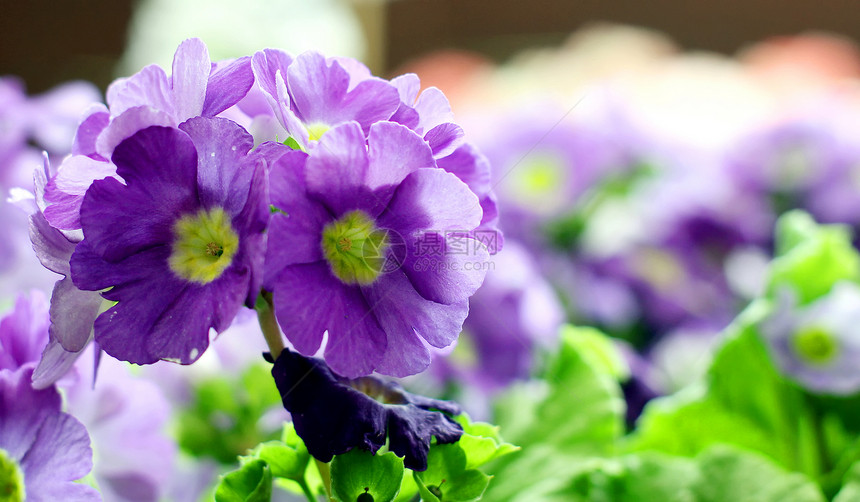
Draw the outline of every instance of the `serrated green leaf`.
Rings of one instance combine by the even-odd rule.
[[[306,451],[302,454],[294,449],[279,441],[270,441],[259,445],[251,452],[251,456],[265,461],[271,469],[273,476],[283,478],[290,479],[298,481],[302,479],[309,460],[309,456]]]
[[[334,498],[342,502],[357,502],[362,494],[368,494],[373,497],[373,502],[390,502],[396,497],[400,487],[404,471],[403,461],[392,452],[376,455],[364,450],[355,448],[344,454],[335,456],[331,464],[332,490]]]
[[[272,473],[265,461],[257,459],[246,463],[236,470],[222,476],[215,492],[215,502],[270,502],[272,493]]]
[[[503,441],[499,432],[499,427],[485,422],[472,422],[468,415],[464,413],[454,418],[465,430],[458,443],[466,456],[466,468],[470,469],[479,467],[491,461],[520,449],[519,447]]]

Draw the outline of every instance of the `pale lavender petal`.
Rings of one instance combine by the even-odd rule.
[[[274,107],[276,115],[289,136],[296,140],[302,148],[307,149],[310,143],[309,132],[292,108],[290,96],[282,73],[279,69],[276,75],[276,102]]]
[[[330,367],[339,374],[350,378],[370,374],[380,359],[386,347],[385,335],[375,318],[369,311],[373,306],[368,304],[357,287],[345,285],[332,275],[326,262],[288,266],[276,279],[273,292],[276,316],[286,336],[297,350],[308,355],[314,354],[319,348],[324,332],[328,330],[328,341],[325,351],[325,358]]]
[[[440,348],[450,345],[458,336],[468,312],[468,299],[448,306],[430,301],[420,296],[401,269],[383,275],[374,283],[362,289],[369,303],[374,304],[373,314],[388,335],[388,348],[376,371],[380,373],[400,377],[418,373],[424,370],[430,363],[430,354],[419,336],[432,345]]]
[[[390,82],[398,91],[401,101],[411,107],[414,104],[420,89],[420,79],[415,73],[407,73],[394,78]]]
[[[486,274],[489,255],[487,248],[475,240],[463,235],[451,234],[444,236],[431,232],[419,236],[409,244],[409,250],[402,268],[420,295],[429,300],[449,305],[463,301],[475,293],[482,283]],[[421,242],[429,239],[440,245],[433,252],[421,253]]]
[[[214,116],[234,105],[244,98],[252,87],[254,82],[254,76],[251,66],[251,58],[246,56],[227,63],[219,62],[209,76],[204,103],[201,115],[206,116]]]
[[[43,420],[33,446],[21,461],[28,493],[36,494],[40,497],[27,497],[35,502],[42,500],[100,500],[96,491],[90,487],[84,490],[75,489],[71,482],[86,476],[92,468],[92,452],[86,428],[72,416],[58,411]]]
[[[366,184],[372,188],[398,184],[411,173],[421,168],[434,168],[435,164],[431,150],[421,137],[401,124],[386,122],[378,122],[370,127],[368,142],[369,147],[367,156],[369,163],[366,178]]]
[[[174,111],[168,79],[163,69],[157,65],[149,65],[131,77],[118,79],[113,82],[107,89],[106,98],[109,109],[114,117],[118,116],[130,108],[142,106],[148,106],[172,115]]]
[[[46,191],[46,197],[50,197],[51,189],[56,189],[68,194],[83,196],[91,185],[93,181],[116,175],[116,169],[114,165],[108,162],[96,160],[82,155],[73,155],[64,160]]]
[[[47,333],[49,321],[47,316],[48,302],[46,297],[41,291],[33,290],[29,295],[19,294],[15,302],[13,310],[0,319],[0,369],[16,370],[25,365],[38,361],[42,350],[48,340]]]
[[[276,76],[279,71],[283,77],[292,62],[292,58],[286,53],[279,50],[269,49],[265,49],[256,53],[252,57],[252,67],[255,80],[263,91],[273,98],[277,98]]]
[[[174,56],[171,79],[175,118],[177,122],[181,122],[189,118],[201,115],[203,110],[211,64],[207,48],[201,39],[192,38],[184,41],[180,44]]]
[[[102,297],[96,291],[84,291],[77,288],[70,278],[66,277],[55,284],[51,297],[50,314],[51,323],[50,332],[52,340],[57,340],[66,351],[73,352],[79,352],[83,350],[91,339],[93,323],[98,315],[102,304]]]
[[[482,154],[469,142],[457,148],[452,154],[437,159],[437,166],[456,175],[460,179],[467,184],[474,193],[480,197],[490,192],[492,188],[491,183],[491,168],[488,159]]]
[[[60,413],[61,397],[55,388],[43,390],[34,390],[31,386],[32,367],[25,367],[15,371],[9,370],[0,370],[0,447],[13,459],[20,461],[35,442],[42,424],[49,415]]]
[[[31,243],[40,262],[47,269],[62,275],[70,274],[69,261],[77,243],[71,241],[61,232],[49,224],[41,213],[34,213],[29,217]]]
[[[353,121],[331,129],[322,137],[313,155],[308,158],[305,169],[305,176],[308,193],[322,202],[334,213],[338,215],[357,207],[357,202],[376,202],[365,200],[370,194],[360,194],[360,188],[364,185],[368,164],[364,135],[359,125]]]
[[[354,88],[359,83],[365,80],[374,77],[368,67],[356,59],[347,57],[339,57],[335,56],[327,59],[329,61],[337,61],[340,66],[350,75],[350,89]]]
[[[443,157],[448,155],[455,151],[463,142],[464,133],[461,127],[451,122],[447,122],[434,127],[427,132],[424,137],[432,149],[434,157]]]
[[[453,231],[467,232],[477,227],[481,220],[482,210],[478,199],[465,183],[452,174],[439,169],[420,169],[407,176],[397,188],[386,210],[378,219],[381,227],[393,229],[405,237],[411,236],[420,231],[427,230],[438,232]]]
[[[104,158],[110,159],[117,145],[141,130],[152,125],[169,126],[175,126],[179,123],[167,112],[147,106],[141,106],[127,109],[120,115],[115,117],[99,136],[96,142],[97,153]]]
[[[79,357],[81,356],[82,352],[70,352],[65,350],[57,340],[50,340],[48,344],[43,351],[39,362],[32,376],[32,386],[36,389],[44,389],[54,385],[54,383],[67,374]]]
[[[91,106],[85,113],[76,131],[71,149],[71,153],[74,155],[98,156],[96,145],[96,141],[100,133],[107,127],[110,120],[110,114],[107,108],[103,105],[99,103]]]
[[[258,159],[256,155],[247,155],[254,145],[253,139],[241,126],[227,119],[198,117],[184,122],[179,128],[190,136],[197,150],[198,160],[197,176],[199,199],[205,208],[219,206],[232,214],[238,214],[245,205],[248,195],[247,191],[254,173],[254,166]]]
[[[415,108],[418,112],[420,116],[419,131],[426,132],[443,123],[454,121],[454,116],[447,98],[437,87],[429,87],[422,92],[415,104]]]

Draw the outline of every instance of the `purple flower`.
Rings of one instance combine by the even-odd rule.
[[[373,371],[402,377],[422,371],[431,361],[426,344],[444,348],[456,339],[468,310],[468,298],[478,289],[486,273],[487,247],[466,235],[481,223],[482,211],[476,196],[455,176],[436,168],[431,150],[421,137],[400,124],[381,122],[371,126],[367,140],[359,123],[346,123],[327,132],[310,154],[289,150],[271,168],[270,202],[276,210],[270,223],[265,271],[265,288],[273,292],[274,308],[279,324],[298,352],[312,356],[321,345],[325,331],[328,335],[324,358],[336,373],[353,378]]]
[[[48,341],[48,327],[49,323],[47,298],[41,291],[33,290],[29,296],[19,295],[15,303],[13,310],[0,319],[0,369],[16,370],[28,364],[38,361],[43,350]]]
[[[118,79],[109,86],[106,97],[108,106],[94,105],[85,113],[76,133],[72,150],[73,156],[65,160],[49,183],[46,192],[46,199],[51,205],[45,211],[46,217],[53,226],[63,229],[80,229],[79,210],[84,194],[93,181],[107,177],[116,177],[116,168],[109,160],[115,148],[118,144],[138,131],[152,125],[175,127],[194,116],[214,117],[233,105],[245,96],[253,84],[250,57],[211,64],[206,47],[200,39],[188,39],[181,43],[176,52],[170,78],[158,65],[150,65],[131,77]]]
[[[458,407],[452,403],[430,399],[408,393],[394,383],[382,381],[373,377],[365,377],[355,380],[347,380],[338,377],[319,359],[305,357],[285,349],[274,363],[272,373],[283,400],[284,407],[291,413],[297,431],[313,457],[327,463],[335,455],[345,453],[356,446],[374,453],[388,441],[389,449],[404,459],[405,467],[419,471],[427,470],[427,454],[433,437],[440,444],[457,442],[462,434],[462,427],[449,416],[461,413]]]
[[[840,282],[826,295],[807,305],[798,305],[795,293],[790,290],[781,290],[772,314],[760,324],[760,332],[767,344],[778,368],[788,377],[815,393],[846,395],[855,394],[860,388],[860,331],[856,328],[860,322],[860,286],[850,282]]]
[[[259,269],[261,265],[263,239],[268,213],[264,198],[265,183],[264,160],[256,153],[248,153],[253,145],[251,137],[240,127],[227,119],[197,118],[187,121],[177,129],[155,126],[142,130],[120,144],[111,158],[125,184],[112,177],[96,181],[87,191],[81,207],[81,220],[84,237],[71,256],[71,278],[80,290],[101,291],[104,298],[117,303],[94,321],[95,338],[102,349],[116,358],[144,365],[166,358],[187,364],[196,360],[208,346],[210,327],[220,332],[228,327],[242,304],[253,305],[260,286]]]
[[[373,122],[389,119],[400,105],[398,90],[384,80],[372,77],[366,68],[355,60],[327,58],[316,52],[307,52],[300,55],[294,60],[282,51],[268,49],[257,53],[253,57],[253,67],[256,80],[269,101],[273,112],[288,135],[306,150],[328,130],[335,126],[351,121],[358,122],[366,133]]]
[[[7,500],[50,501],[59,500],[77,502],[102,500],[93,488],[75,481],[87,475],[92,467],[92,454],[86,429],[73,417],[61,411],[61,397],[55,388],[36,390],[31,387],[32,368],[28,366],[15,371],[0,369],[0,480]]]

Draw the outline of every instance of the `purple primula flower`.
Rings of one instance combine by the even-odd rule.
[[[860,286],[850,282],[840,282],[826,295],[807,305],[798,305],[796,295],[792,290],[785,289],[780,291],[772,314],[760,324],[760,332],[767,344],[777,366],[785,375],[811,391],[824,394],[851,395],[860,390],[860,334],[857,327],[860,322]]]
[[[370,125],[381,120],[388,120],[397,109],[401,101],[396,88],[384,80],[370,76],[370,72],[357,61],[325,57],[315,52],[306,52],[293,59],[282,51],[267,49],[253,55],[253,68],[257,82],[269,101],[273,112],[288,135],[305,149],[311,146],[330,128],[349,121],[358,122],[366,133]]]
[[[94,105],[88,110],[79,124],[72,151],[75,155],[65,160],[49,183],[46,192],[46,200],[52,204],[45,211],[47,220],[58,229],[80,229],[79,211],[83,195],[94,180],[117,176],[115,166],[109,161],[116,145],[140,130],[152,125],[176,127],[188,119],[199,116],[214,117],[232,106],[244,97],[253,84],[250,57],[211,64],[206,47],[200,39],[188,39],[181,43],[176,52],[170,78],[158,65],[150,65],[131,77],[116,80],[108,87],[106,98],[109,107]]]
[[[390,450],[404,458],[404,466],[417,471],[426,470],[430,444],[433,437],[440,444],[457,442],[462,434],[462,427],[449,416],[461,413],[459,407],[453,403],[426,398],[408,393],[395,383],[382,381],[374,377],[363,377],[356,380],[348,380],[338,377],[319,359],[305,357],[285,349],[274,362],[272,373],[283,400],[284,407],[291,413],[296,430],[313,457],[327,463],[332,457],[358,447],[375,452],[387,443]]]
[[[437,168],[429,147],[419,136],[400,124],[381,122],[371,126],[367,140],[359,123],[351,122],[328,131],[310,154],[289,150],[271,167],[270,201],[276,210],[270,225],[265,270],[265,288],[273,293],[275,315],[287,337],[299,352],[311,356],[320,348],[324,333],[329,333],[324,358],[336,373],[352,378],[375,371],[399,377],[423,371],[431,360],[426,344],[442,348],[455,341],[468,311],[468,299],[483,282],[488,254],[484,245],[466,235],[479,225],[483,213],[477,198],[458,177]]]
[[[43,350],[48,341],[48,329],[49,323],[47,298],[41,291],[33,290],[29,296],[19,295],[16,300],[13,309],[0,320],[0,369],[16,370],[25,365],[38,361]]]
[[[31,387],[32,367],[26,366],[16,371],[5,369],[0,370],[0,475],[5,500],[41,502],[66,501],[74,502],[97,501],[102,499],[93,488],[75,481],[87,475],[92,467],[92,452],[86,428],[73,417],[61,411],[61,397],[55,388],[37,390]]]
[[[259,288],[265,227],[268,215],[266,204],[264,158],[251,150],[254,141],[241,127],[226,119],[197,117],[184,123],[178,129],[155,126],[140,131],[119,145],[111,158],[125,184],[112,177],[96,181],[86,193],[80,210],[84,239],[76,247],[70,263],[73,283],[80,290],[99,291],[105,299],[118,303],[97,317],[94,326],[95,338],[101,348],[114,357],[141,365],[168,358],[185,364],[195,361],[208,346],[210,327],[220,332],[228,327],[242,304],[253,306]]]

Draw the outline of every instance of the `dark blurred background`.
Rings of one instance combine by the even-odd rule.
[[[467,49],[501,62],[523,48],[557,45],[578,28],[595,21],[606,21],[635,25],[662,31],[685,49],[702,49],[730,54],[750,44],[773,36],[795,34],[811,31],[828,31],[846,35],[856,40],[860,37],[860,16],[856,16],[857,4],[849,0],[831,0],[824,4],[802,0],[709,1],[665,0],[636,1],[628,0],[467,0],[343,0],[360,24],[366,41],[363,58],[376,73],[387,74],[419,55],[438,49]],[[127,30],[137,1],[123,0],[2,0],[0,13],[0,74],[14,74],[23,77],[31,93],[40,92],[60,82],[78,78],[90,80],[103,88],[116,76],[115,66],[127,45]],[[269,2],[273,15],[288,17],[293,15],[299,3],[283,6],[275,0]],[[228,21],[221,29],[229,32],[231,25]],[[238,14],[245,3],[235,3]]]

